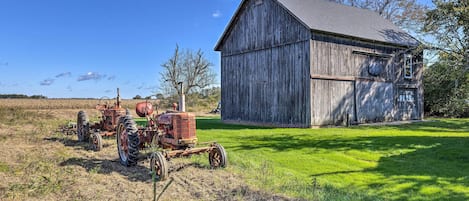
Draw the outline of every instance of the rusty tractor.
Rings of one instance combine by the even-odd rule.
[[[96,151],[100,151],[103,145],[102,142],[102,136],[112,136],[116,134],[116,128],[120,118],[127,114],[126,109],[122,108],[120,104],[120,98],[119,89],[117,89],[117,93],[116,102],[112,104],[108,101],[104,101],[104,103],[101,103],[103,99],[96,105],[96,109],[101,112],[100,121],[98,122],[90,123],[87,115],[85,111],[79,111],[77,115],[77,134],[79,141],[88,141],[92,144],[92,149]]]
[[[215,142],[198,143],[206,145],[202,147],[197,147],[198,141],[196,135],[196,122],[194,114],[181,111],[169,111],[159,114],[153,114],[153,105],[147,101],[136,104],[136,112],[139,117],[146,117],[146,125],[138,126],[131,115],[126,115],[120,118],[116,131],[117,135],[117,145],[119,157],[121,164],[128,166],[136,165],[140,150],[147,148],[155,148],[159,151],[152,151],[150,158],[150,166],[151,172],[160,180],[165,180],[168,176],[168,165],[167,161],[174,157],[189,156],[195,154],[208,153],[209,158],[209,162],[212,168],[225,167],[227,163],[227,156],[223,146]]]

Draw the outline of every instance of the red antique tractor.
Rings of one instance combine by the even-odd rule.
[[[223,146],[215,142],[203,143],[207,146],[201,147],[196,147],[197,142],[196,131],[196,120],[193,114],[180,111],[170,111],[160,114],[153,114],[153,105],[147,101],[136,104],[136,113],[141,117],[146,117],[146,126],[137,126],[132,116],[128,115],[121,117],[116,129],[117,137],[117,144],[118,152],[121,164],[128,166],[136,165],[139,151],[145,148],[155,147],[159,150],[152,153],[150,160],[150,169],[161,181],[168,177],[168,168],[167,161],[174,157],[187,156],[194,154],[209,153],[209,162],[212,168],[225,167],[227,163],[227,156]]]
[[[119,89],[117,89],[117,95],[115,104],[110,104],[109,101],[105,101],[102,105],[101,102],[97,104],[96,108],[101,114],[100,121],[90,125],[88,117],[85,111],[79,111],[77,117],[77,134],[79,141],[88,141],[92,144],[92,148],[96,151],[102,150],[102,136],[110,136],[115,135],[117,124],[120,118],[126,115],[126,109],[122,108],[120,104],[120,98]]]

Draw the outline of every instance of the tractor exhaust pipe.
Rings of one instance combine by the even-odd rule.
[[[185,96],[184,91],[183,82],[179,82],[178,85],[180,85],[180,90],[181,88],[180,92],[181,91],[179,103],[179,111],[181,112],[185,112]]]
[[[117,88],[117,92],[116,103],[117,108],[120,108],[120,99],[121,101],[120,96],[120,92],[119,88]]]

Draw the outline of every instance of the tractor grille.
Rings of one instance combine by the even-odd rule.
[[[189,113],[176,113],[174,114],[173,115],[173,126],[174,132],[175,134],[180,136],[180,139],[191,139],[196,138],[196,124],[195,117],[193,114]]]

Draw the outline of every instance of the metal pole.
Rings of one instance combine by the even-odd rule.
[[[118,100],[116,102],[118,103],[116,103],[118,108],[120,108],[120,91],[118,87],[117,89],[117,98],[116,99]]]
[[[178,84],[180,85],[181,93],[179,103],[179,111],[181,112],[185,112],[185,97],[183,85],[183,82],[179,82]]]

